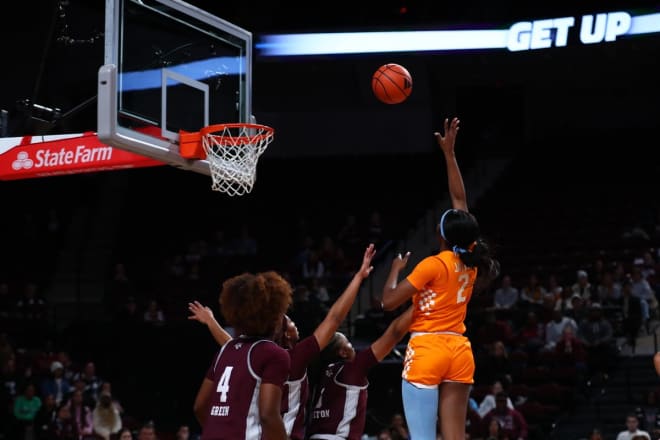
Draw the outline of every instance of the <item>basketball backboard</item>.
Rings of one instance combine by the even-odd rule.
[[[210,175],[208,161],[185,159],[179,153],[179,130],[195,132],[206,126],[220,123],[255,122],[251,112],[252,33],[194,6],[179,0],[105,0],[105,58],[98,74],[98,137],[106,144],[159,160],[179,168]]]

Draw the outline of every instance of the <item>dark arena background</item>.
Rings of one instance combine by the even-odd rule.
[[[378,246],[375,268],[342,328],[358,349],[367,347],[395,315],[374,311],[393,255],[411,250],[409,267],[437,249],[435,225],[448,203],[444,160],[433,136],[445,119],[457,116],[462,120],[456,148],[472,210],[501,263],[502,274],[489,289],[472,299],[466,323],[478,366],[472,396],[477,407],[498,380],[527,424],[527,439],[615,439],[632,413],[652,440],[660,438],[659,382],[651,358],[656,351],[660,278],[660,167],[657,155],[660,120],[660,5],[642,1],[526,2],[347,1],[305,2],[196,1],[191,3],[252,32],[255,40],[252,89],[253,112],[259,122],[275,127],[275,139],[259,162],[256,183],[251,194],[233,198],[210,190],[210,177],[166,166],[0,181],[2,244],[0,248],[0,440],[41,439],[40,428],[17,418],[14,403],[31,382],[43,400],[53,362],[71,358],[65,369],[71,381],[84,380],[91,409],[101,382],[108,382],[123,410],[122,422],[137,434],[142,424],[153,423],[160,440],[172,439],[183,424],[196,439],[200,431],[192,410],[194,397],[217,348],[206,327],[189,319],[188,302],[198,300],[211,308],[222,323],[218,300],[222,280],[245,271],[279,270],[296,286],[291,314],[303,337],[309,335],[358,267],[363,248],[372,241]],[[95,132],[97,75],[103,60],[104,2],[99,0],[17,2],[1,16],[0,138]],[[257,46],[265,35],[321,32],[513,29],[522,21],[530,27],[510,47],[286,56],[266,53]],[[406,341],[371,372],[365,438],[375,438],[402,409],[399,383]],[[371,74],[384,63],[403,64],[413,76],[413,94],[402,104],[386,105],[376,100],[371,91]],[[580,36],[583,16],[632,17],[638,33],[592,35],[592,42]],[[575,321],[578,351],[549,341],[553,309]],[[621,291],[642,281],[651,288],[646,298],[634,287],[632,295],[648,305],[647,313],[633,314]],[[496,307],[496,292],[507,277],[519,295],[511,307]],[[596,343],[585,334],[597,310],[612,331]],[[477,409],[472,409],[466,431],[471,438],[488,438]],[[563,28],[556,19],[574,17],[574,25]],[[81,374],[90,362],[96,369],[92,375]],[[579,282],[578,270],[586,272],[588,284]]]

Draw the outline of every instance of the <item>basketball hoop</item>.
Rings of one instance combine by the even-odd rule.
[[[258,159],[273,139],[274,129],[264,125],[245,123],[230,123],[213,125],[202,128],[199,133],[203,154],[209,163],[212,180],[212,190],[222,192],[232,196],[240,196],[251,192],[256,179],[256,170]],[[193,157],[189,152],[184,156]],[[201,152],[197,152],[198,157]]]

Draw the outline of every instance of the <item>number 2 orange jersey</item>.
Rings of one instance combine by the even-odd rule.
[[[471,297],[475,280],[477,275],[477,269],[467,267],[453,251],[443,251],[435,255],[423,259],[406,278],[418,291],[412,297],[414,307],[413,316],[413,322],[410,328],[410,332],[452,332],[463,334],[466,330],[464,322],[467,311],[467,306]]]

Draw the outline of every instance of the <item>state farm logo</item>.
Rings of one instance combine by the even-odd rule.
[[[96,147],[87,147],[84,145],[80,145],[73,148],[67,148],[63,147],[58,150],[44,149],[40,149],[36,151],[34,160],[30,158],[29,154],[24,151],[19,152],[16,159],[12,163],[12,167],[15,171],[26,170],[33,168],[48,168],[79,164],[84,164],[96,162],[106,162],[112,160],[113,148],[108,146]]]
[[[33,167],[34,163],[32,159],[30,159],[28,153],[23,151],[18,153],[16,159],[12,163],[12,168],[17,171],[23,169],[29,169]]]

